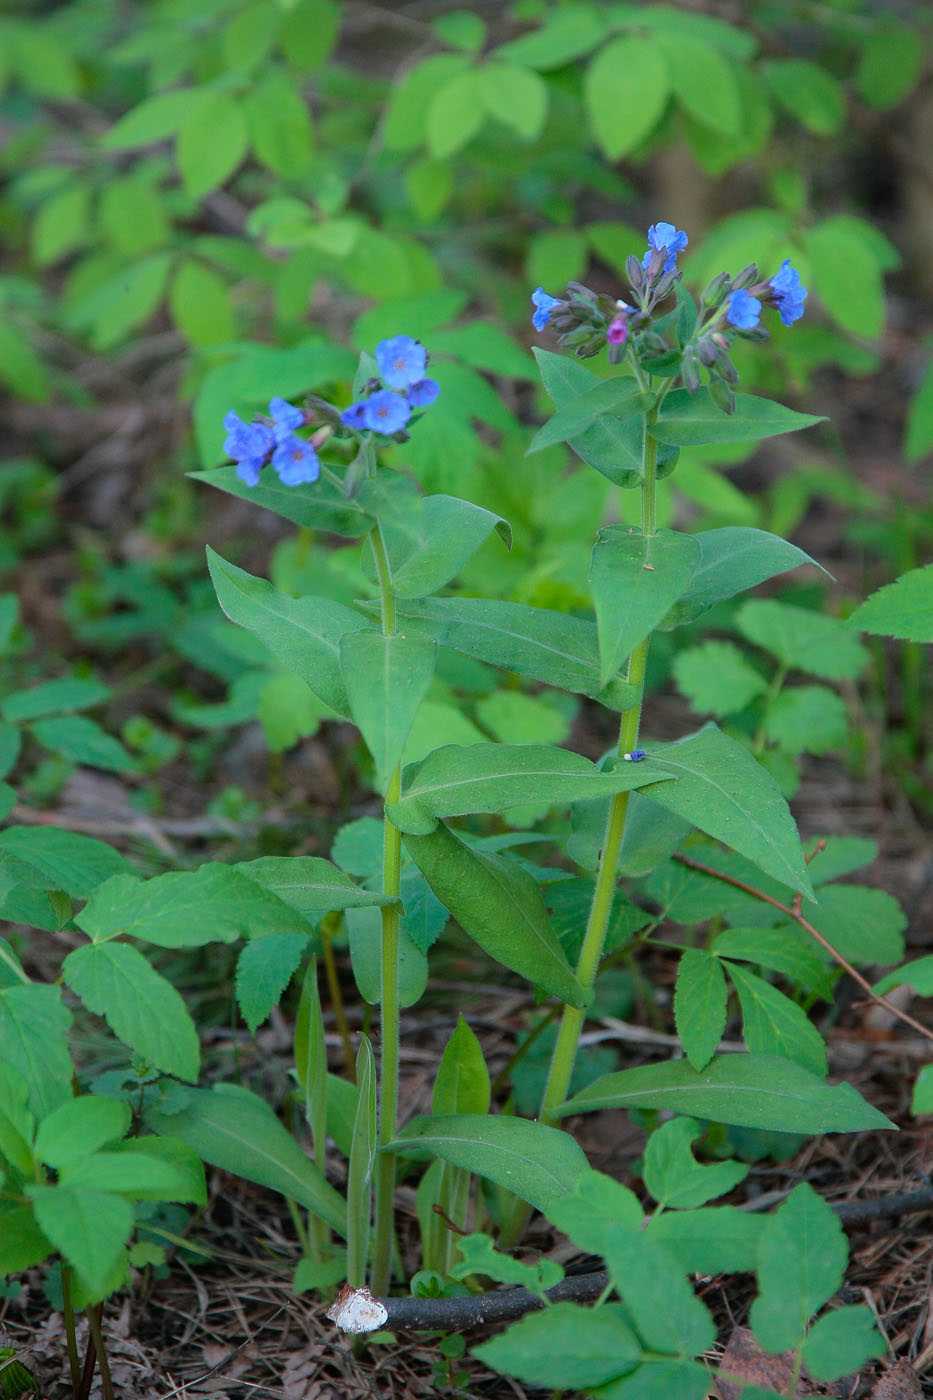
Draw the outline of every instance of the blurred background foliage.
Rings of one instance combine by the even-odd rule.
[[[4,644],[5,689],[57,677],[109,682],[38,716],[13,712],[8,750],[32,801],[49,801],[78,764],[131,774],[137,803],[157,802],[141,779],[176,761],[183,735],[192,772],[205,780],[230,728],[258,718],[273,756],[316,731],[326,713],[286,678],[260,646],[218,616],[199,553],[203,539],[233,534],[224,551],[242,559],[272,549],[272,580],[288,591],[359,597],[358,545],[280,533],[276,519],[207,492],[185,474],[222,461],[222,414],[314,390],[346,404],[358,352],[399,331],[425,339],[443,395],[409,442],[386,455],[431,489],[468,496],[512,521],[515,548],[489,543],[462,573],[460,587],[563,610],[584,607],[589,538],[602,520],[631,508],[603,478],[576,466],[563,446],[526,460],[529,423],[544,406],[532,357],[529,292],[540,283],[554,293],[571,277],[623,296],[625,257],[644,251],[646,226],[662,218],[688,230],[687,285],[756,260],[767,276],[790,256],[811,292],[805,321],[775,333],[772,351],[738,347],[743,386],[831,416],[826,430],[802,443],[687,449],[663,493],[662,519],[686,528],[749,523],[797,538],[840,577],[827,606],[841,616],[873,588],[928,558],[933,517],[921,467],[933,446],[933,372],[930,367],[933,96],[928,5],[910,0],[757,0],[636,5],[593,0],[386,4],[331,0],[78,0],[0,8],[0,370],[7,456],[0,463],[0,557],[13,589],[36,560],[26,619],[43,618],[41,650],[11,609]],[[846,703],[820,685],[786,689],[779,641],[748,604],[709,617],[710,640],[675,658],[663,637],[653,656],[654,684],[670,675],[698,716],[716,715],[751,744],[791,793],[801,753],[845,752],[862,772],[878,729],[912,800],[929,806],[929,705],[920,647],[874,642],[839,670]],[[465,666],[435,683],[432,743],[511,735],[560,741],[574,719],[544,697],[496,692],[492,678]],[[826,587],[805,581],[785,596],[798,610],[825,606]],[[743,662],[729,638],[751,640],[764,656]],[[154,716],[142,701],[153,682],[167,691]],[[111,703],[106,726],[73,711]]]

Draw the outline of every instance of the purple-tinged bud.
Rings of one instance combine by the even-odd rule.
[[[625,313],[619,313],[609,324],[606,334],[608,343],[613,346],[624,345],[628,338],[628,322]]]
[[[688,392],[693,393],[700,389],[701,382],[699,360],[696,350],[689,345],[684,352],[682,359],[681,372],[683,383]]]
[[[636,255],[632,254],[627,257],[625,266],[626,270],[626,275],[633,290],[637,293],[643,289],[645,282],[645,274],[640,261]]]
[[[737,276],[732,279],[732,288],[741,290],[748,289],[757,281],[758,275],[757,265],[753,263],[745,267]],[[758,295],[756,291],[752,295]]]
[[[706,308],[717,309],[722,305],[732,286],[732,281],[728,273],[722,272],[710,282],[703,292],[701,299],[701,305]]]
[[[697,344],[697,351],[700,362],[705,366],[709,367],[715,364],[719,352],[717,347],[709,337],[702,337]]]

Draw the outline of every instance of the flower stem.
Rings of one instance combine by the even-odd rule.
[[[73,1400],[77,1400],[81,1385],[81,1367],[77,1347],[74,1309],[72,1300],[71,1281],[71,1267],[62,1260],[61,1269],[63,1304],[63,1313],[72,1388]]]

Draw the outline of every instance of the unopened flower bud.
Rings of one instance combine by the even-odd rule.
[[[633,290],[638,293],[643,289],[645,282],[645,274],[640,261],[635,254],[628,256],[625,266],[626,270],[626,275]]]
[[[700,304],[706,308],[717,309],[721,306],[732,287],[731,279],[728,273],[723,272],[713,279],[703,291]]]
[[[697,351],[700,362],[705,366],[709,367],[715,364],[717,356],[719,352],[717,346],[713,344],[711,337],[702,337],[697,344]]]
[[[684,352],[682,359],[681,371],[684,387],[692,394],[700,388],[701,382],[699,360],[696,350],[689,345]]]
[[[758,275],[757,265],[753,263],[747,266],[731,280],[733,289],[748,289],[757,281]]]
[[[712,398],[719,408],[729,416],[735,413],[735,396],[728,384],[723,379],[716,377],[711,377],[709,387]]]

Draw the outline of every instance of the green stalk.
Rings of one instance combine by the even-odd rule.
[[[81,1386],[81,1367],[77,1347],[74,1309],[72,1300],[71,1281],[71,1267],[62,1260],[61,1269],[63,1304],[63,1313],[72,1388],[73,1400],[77,1400]]]
[[[616,794],[611,803],[590,912],[577,965],[577,978],[585,990],[591,990],[595,982],[609,924],[616,884],[618,860],[624,833],[630,793]],[[580,1034],[585,1020],[585,1009],[565,1005],[539,1114],[540,1121],[549,1126],[557,1124],[556,1108],[567,1099]],[[656,526],[656,473],[658,444],[650,429],[657,416],[657,406],[648,417],[644,448],[644,475],[641,493],[642,528],[645,534],[654,534]],[[623,754],[636,747],[642,704],[640,699],[637,707],[623,713],[620,726],[619,753]],[[644,682],[650,638],[650,634],[634,650],[629,658],[627,681],[641,690]]]
[[[381,992],[381,1038],[377,1148],[381,1149],[394,1138],[397,1126],[400,1024],[399,974],[399,905],[401,862],[401,833],[388,819],[384,819],[384,858],[383,891],[396,901],[382,907]],[[393,1239],[393,1210],[396,1166],[394,1154],[378,1150],[376,1163],[375,1234],[371,1284],[373,1293],[378,1296],[387,1294],[390,1280]],[[392,592],[388,561],[379,528],[371,536],[381,596],[383,633],[387,637],[396,633],[395,599]],[[392,774],[385,793],[385,803],[397,801],[401,794],[401,765]]]

